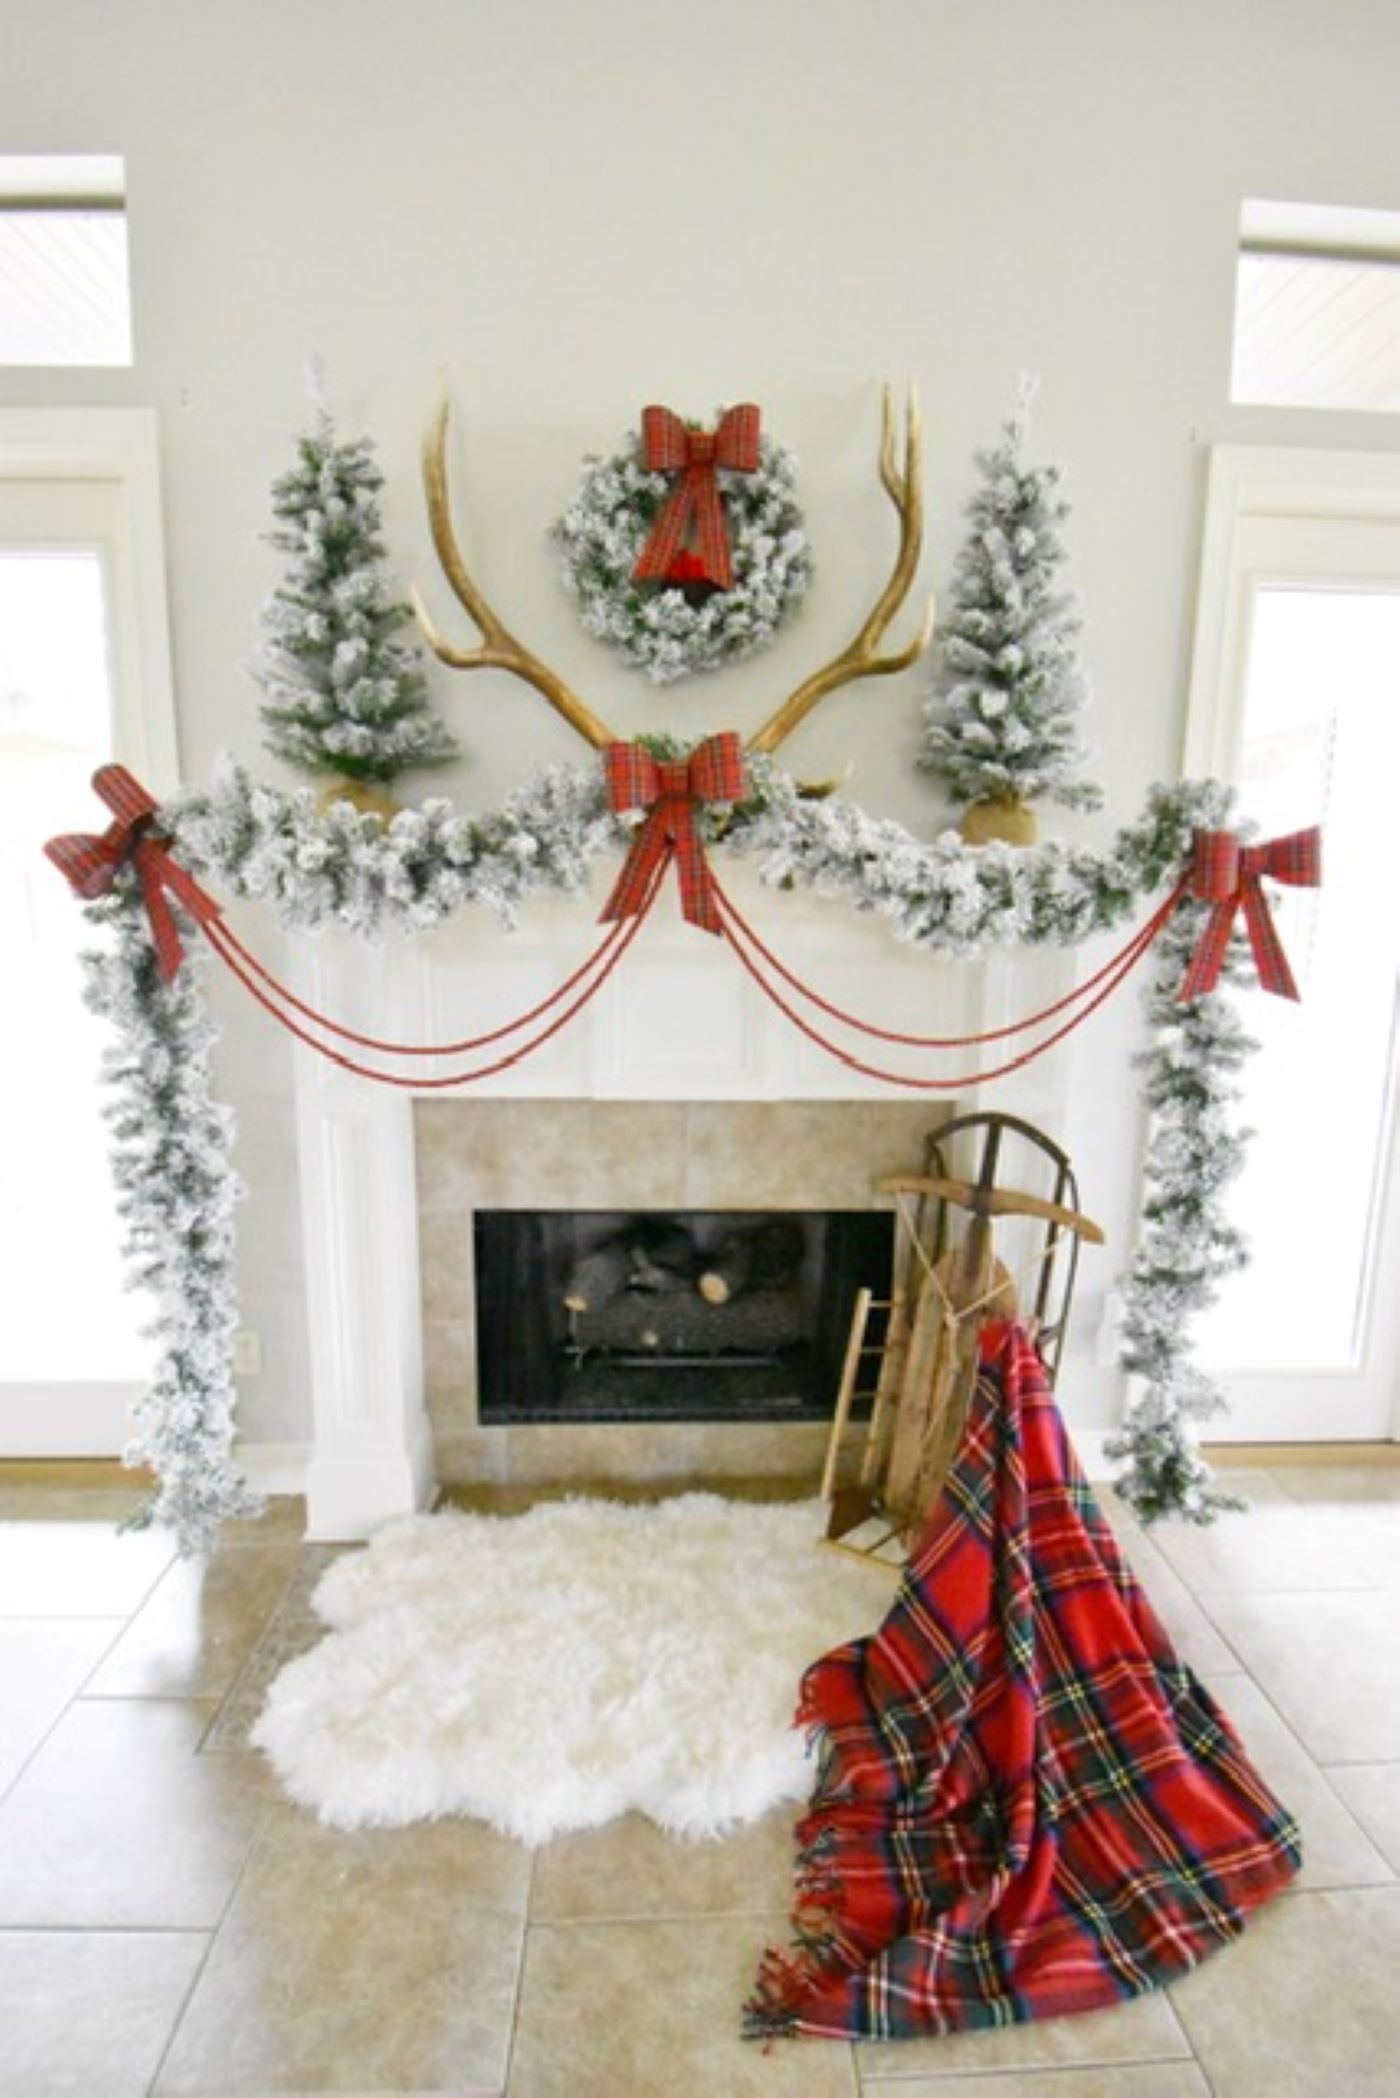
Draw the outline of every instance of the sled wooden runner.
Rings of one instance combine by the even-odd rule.
[[[884,1178],[875,1185],[897,1203],[896,1257],[890,1297],[879,1300],[866,1288],[857,1297],[834,1413],[820,1493],[829,1510],[825,1541],[874,1563],[899,1568],[905,1543],[926,1519],[953,1461],[977,1374],[979,1332],[988,1320],[1020,1316],[1017,1287],[994,1245],[995,1220],[1021,1218],[1044,1227],[1034,1260],[1031,1323],[1058,1362],[1080,1242],[1103,1243],[1103,1231],[1077,1208],[1077,1187],[1066,1155],[1031,1125],[1008,1115],[986,1113],[957,1118],[930,1137],[927,1162],[939,1170]],[[1022,1138],[1051,1161],[1051,1196],[1023,1192],[999,1183],[1004,1138]],[[976,1179],[957,1178],[945,1170],[949,1145],[977,1136],[982,1140]]]

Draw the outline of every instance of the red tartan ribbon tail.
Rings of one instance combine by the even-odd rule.
[[[719,468],[754,473],[760,462],[760,410],[750,403],[729,408],[713,433],[689,428],[671,410],[653,405],[644,409],[642,420],[642,459],[649,472],[674,472],[679,476],[654,522],[632,574],[637,581],[666,581],[692,532],[701,577],[724,591],[733,588],[733,567],[727,527],[716,476]]]
[[[1321,830],[1315,826],[1260,845],[1246,847],[1229,831],[1199,831],[1194,839],[1186,893],[1213,906],[1177,996],[1185,1002],[1212,992],[1218,984],[1237,912],[1242,909],[1260,985],[1266,991],[1295,1000],[1300,996],[1261,881],[1266,876],[1293,886],[1318,887],[1321,881]]]
[[[723,928],[714,890],[714,880],[695,819],[697,803],[734,801],[742,796],[745,780],[742,749],[736,733],[728,732],[709,738],[685,760],[658,760],[640,744],[611,743],[605,747],[604,756],[610,804],[617,813],[640,807],[647,812],[600,917],[604,922],[637,916],[644,908],[659,874],[673,857],[678,870],[683,914],[688,922],[717,935]]]
[[[122,765],[100,767],[93,777],[93,787],[115,817],[105,834],[63,834],[48,841],[42,849],[63,875],[76,895],[89,902],[111,893],[124,866],[133,866],[139,882],[162,979],[169,983],[183,959],[183,945],[172,901],[178,903],[198,925],[206,926],[219,916],[220,907],[171,855],[168,838],[154,829],[159,804]]]

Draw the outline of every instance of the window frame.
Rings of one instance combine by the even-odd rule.
[[[115,707],[114,755],[129,766],[158,796],[172,792],[180,782],[179,750],[171,655],[157,417],[149,408],[0,408],[0,479],[109,483],[117,515],[116,531],[102,537],[110,577]]]
[[[1211,447],[1192,656],[1183,738],[1183,776],[1234,779],[1239,749],[1244,668],[1250,640],[1248,610],[1251,582],[1259,570],[1246,542],[1252,529],[1272,519],[1400,526],[1400,452],[1222,444]]]
[[[161,799],[180,784],[179,750],[169,630],[157,417],[149,408],[0,408],[0,482],[95,483],[103,489],[105,518],[89,541],[102,549],[108,593],[110,665],[113,694],[113,754]],[[0,1458],[115,1457],[127,1438],[129,1409],[142,1387],[129,1380],[0,1380]],[[73,811],[74,827],[104,828],[107,813],[96,803]]]
[[[1192,656],[1182,741],[1183,776],[1237,781],[1256,590],[1264,576],[1322,587],[1341,575],[1335,561],[1337,532],[1352,527],[1363,552],[1367,528],[1384,532],[1392,568],[1394,539],[1400,532],[1400,451],[1222,444],[1212,447],[1209,465]],[[1373,1264],[1383,1238],[1393,1244],[1400,1229],[1400,1173],[1390,1163],[1388,1214],[1378,1218],[1372,1249]],[[1235,1371],[1240,1381],[1267,1379],[1300,1389],[1320,1374],[1311,1370]],[[1328,535],[1327,558],[1311,570],[1297,557],[1310,525]],[[1388,1437],[1400,1440],[1400,1388],[1391,1394]],[[1374,1271],[1362,1283],[1368,1294],[1379,1285]],[[1270,527],[1279,546],[1279,559],[1270,558]],[[1275,1440],[1297,1439],[1282,1424]],[[1347,564],[1351,576],[1367,564]]]

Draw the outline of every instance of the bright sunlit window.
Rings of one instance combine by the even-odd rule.
[[[1396,1003],[1400,972],[1400,935],[1376,842],[1393,830],[1393,787],[1400,770],[1400,590],[1264,585],[1255,594],[1239,781],[1242,801],[1267,837],[1281,835],[1317,819],[1324,825],[1324,889],[1282,892],[1273,905],[1301,991],[1301,1007],[1253,994],[1242,1007],[1246,1024],[1262,1046],[1250,1069],[1246,1119],[1256,1128],[1252,1151],[1231,1207],[1255,1254],[1201,1330],[1214,1363],[1352,1367],[1360,1358],[1366,1295],[1374,1285],[1375,1240],[1397,1054]]]
[[[132,363],[124,162],[117,156],[0,156],[0,366],[118,366]]]
[[[97,547],[0,544],[0,950],[10,983],[23,986],[0,1046],[0,1118],[6,1168],[0,1180],[0,1265],[8,1279],[0,1375],[21,1380],[141,1378],[149,1370],[150,1348],[139,1334],[152,1306],[125,1290],[95,1071],[109,1031],[82,1006],[78,951],[93,941],[81,915],[40,850],[46,838],[74,826],[90,809],[90,772],[110,755],[113,731],[103,561]]]

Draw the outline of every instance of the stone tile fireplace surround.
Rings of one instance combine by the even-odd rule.
[[[705,1422],[478,1425],[472,1254],[474,1209],[546,1208],[654,1211],[863,1209],[872,1206],[872,1180],[881,1174],[918,1168],[926,1132],[947,1111],[924,1103],[492,1101],[454,1100],[415,1103],[425,1379],[439,1477],[516,1484],[703,1477],[813,1476],[818,1473],[827,1430],[820,1424]]]
[[[311,1342],[314,1430],[307,1472],[308,1534],[319,1539],[362,1538],[383,1520],[429,1504],[439,1480],[547,1484],[710,1476],[816,1476],[826,1431],[815,1422],[725,1423],[478,1424],[472,1295],[472,1213],[479,1208],[780,1210],[867,1207],[876,1175],[918,1166],[925,1132],[950,1109],[947,1097],[894,1093],[822,1055],[765,1004],[720,942],[685,925],[667,898],[599,997],[540,1053],[462,1092],[413,1094],[371,1084],[296,1048],[298,1144]],[[329,934],[299,942],[292,964],[299,992],[354,1027],[408,1041],[446,1040],[492,1027],[530,1007],[574,968],[597,936],[586,900],[535,903],[513,936],[479,914],[416,940],[396,940],[371,957],[360,940]],[[850,1007],[895,1027],[960,1032],[1001,1018],[996,972],[910,953],[880,923],[820,900],[766,891],[742,868],[725,870],[729,887],[784,954]]]

